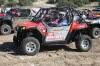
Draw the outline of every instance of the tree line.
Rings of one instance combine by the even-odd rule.
[[[53,4],[57,3],[57,6],[68,6],[75,7],[79,7],[94,1],[94,0],[48,0],[49,2],[49,3]],[[3,5],[12,7],[13,6],[17,6],[15,5],[20,6],[28,6],[32,5],[32,2],[38,1],[36,0],[0,0],[0,6]],[[100,5],[100,0],[95,0],[95,1],[99,2],[99,7]]]
[[[84,5],[90,3],[94,1],[94,0],[53,0],[49,0],[49,3],[57,3],[57,6],[68,6],[75,7],[76,8]],[[100,1],[99,0],[95,0],[96,2],[99,2],[100,4]]]
[[[32,5],[32,2],[38,1],[36,0],[0,0],[0,7],[2,5],[11,7],[14,6],[28,6]]]

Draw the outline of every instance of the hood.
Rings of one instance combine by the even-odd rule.
[[[33,27],[37,27],[37,23],[30,22],[26,22],[24,23],[18,24],[19,27],[26,27],[26,29]]]

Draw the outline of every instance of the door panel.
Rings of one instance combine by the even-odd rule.
[[[45,39],[47,42],[52,41],[61,41],[65,40],[66,36],[67,36],[70,29],[70,25],[68,26],[56,27],[47,28],[47,32],[46,39]]]

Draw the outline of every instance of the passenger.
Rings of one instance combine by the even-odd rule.
[[[57,16],[55,20],[55,21],[52,22],[52,26],[66,26],[68,23],[68,21],[65,15],[67,13],[63,12],[59,12],[58,16],[57,14],[56,16]]]

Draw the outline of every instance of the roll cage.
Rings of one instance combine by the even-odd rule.
[[[33,22],[42,22],[46,15],[49,13],[53,14],[54,11],[56,11],[60,12],[63,11],[67,13],[63,16],[67,16],[70,24],[73,18],[73,13],[72,15],[73,8],[69,7],[51,7],[49,8],[40,8],[40,9],[35,16],[36,17],[32,17],[34,18],[30,21]],[[57,13],[58,12],[56,12],[56,13]],[[62,18],[63,18],[63,17],[62,16]]]

